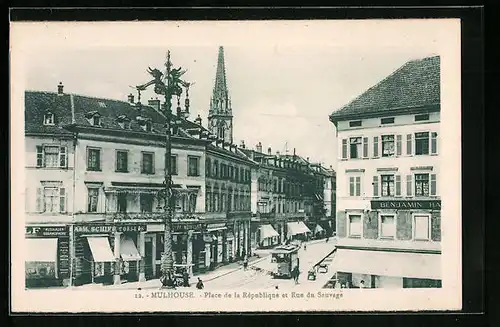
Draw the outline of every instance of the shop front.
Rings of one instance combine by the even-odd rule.
[[[25,230],[25,284],[27,288],[58,286],[64,286],[68,285],[70,276],[69,236],[69,226],[27,226]]]
[[[294,222],[288,222],[287,225],[287,238],[290,240],[300,240],[304,241],[308,239],[311,235],[312,234],[310,229],[301,221],[298,221]]]
[[[228,261],[227,227],[225,222],[220,222],[216,223],[211,223],[207,224],[206,232],[207,236],[205,239],[209,247],[210,255],[209,269],[214,269],[218,266]],[[234,236],[232,241],[233,243]]]
[[[270,248],[279,244],[279,240],[280,234],[269,224],[264,224],[266,225],[261,225],[259,228],[258,239],[258,243],[260,248]]]
[[[74,226],[75,242],[75,285],[91,283],[101,283],[103,284],[120,283],[124,281],[135,281],[144,279],[145,268],[144,259],[146,224],[80,224]]]

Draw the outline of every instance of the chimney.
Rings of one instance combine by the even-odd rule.
[[[262,145],[260,141],[256,146],[256,151],[260,153],[262,153]]]
[[[308,163],[310,158],[308,156],[306,159]]]
[[[296,154],[296,148],[294,148],[293,151],[293,156],[297,155]]]
[[[242,140],[240,144],[240,148],[245,149],[245,144],[243,140]]]
[[[131,92],[128,96],[128,100],[129,104],[133,105],[134,103],[134,96]]]
[[[195,123],[200,126],[202,125],[202,120],[199,114],[198,115],[196,119],[195,118]]]
[[[276,155],[279,156],[280,154],[280,152],[278,151],[276,151]]]
[[[152,99],[148,100],[148,106],[152,107],[156,110],[159,111],[160,109],[160,100],[156,98],[157,99],[150,98]]]
[[[272,155],[272,151],[271,147],[268,147],[268,155]]]
[[[58,87],[58,95],[62,95],[64,94],[63,89],[64,91],[64,86],[62,82],[59,82]]]

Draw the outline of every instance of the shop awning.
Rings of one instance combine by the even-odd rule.
[[[31,238],[26,240],[27,247],[26,250],[26,262],[57,262],[57,252],[58,238]]]
[[[121,258],[125,261],[136,261],[141,260],[141,257],[132,239],[127,237],[123,237],[121,238],[120,247],[120,252]]]
[[[318,224],[317,224],[314,231],[316,233],[320,233],[324,231],[324,228]]]
[[[87,238],[89,246],[91,250],[94,262],[114,262],[115,258],[111,249],[108,238],[105,236],[94,237],[89,235]]]
[[[312,232],[309,229],[303,222],[299,221],[300,222],[293,222],[287,223],[287,229],[288,235],[294,235],[308,233]]]
[[[226,223],[215,223],[213,224],[209,224],[207,227],[207,232],[210,232],[219,230],[223,230],[227,229]]]
[[[279,235],[277,231],[270,225],[264,225],[260,226],[260,237],[262,240],[267,238],[278,237],[279,237]]]
[[[334,261],[334,265],[337,271],[384,276],[402,277],[441,280],[441,256],[437,254],[407,253],[401,252],[373,251],[342,249],[338,249]]]

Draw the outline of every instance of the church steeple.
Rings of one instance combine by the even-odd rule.
[[[233,138],[232,131],[232,114],[231,99],[230,99],[227,85],[225,65],[224,54],[224,49],[221,45],[219,49],[216,73],[212,97],[211,97],[209,114],[208,118],[209,126],[208,125],[210,131],[226,141],[232,143]]]

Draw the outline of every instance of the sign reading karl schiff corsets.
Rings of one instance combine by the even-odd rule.
[[[441,200],[371,200],[371,208],[374,209],[408,209],[406,210],[414,209],[441,210]]]
[[[114,225],[102,224],[99,225],[75,225],[74,228],[75,233],[100,233],[123,232],[141,232],[146,231],[146,224],[140,225],[120,225],[112,224]]]

